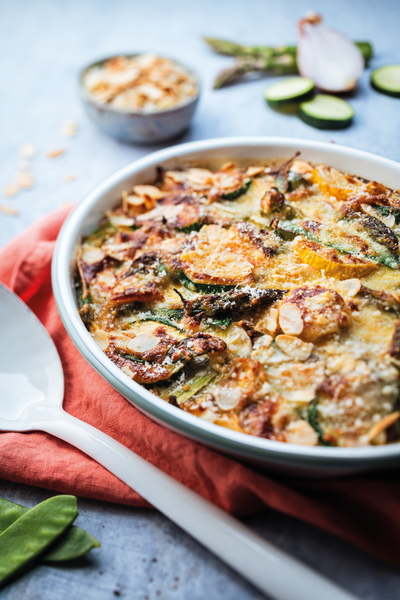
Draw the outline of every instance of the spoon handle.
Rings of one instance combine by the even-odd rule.
[[[260,590],[275,600],[356,600],[354,597],[266,540],[236,519],[217,507],[110,437],[93,427],[79,420],[60,409],[49,415],[49,420],[41,423],[38,428],[52,434],[78,448],[98,462],[139,494],[156,508]]]

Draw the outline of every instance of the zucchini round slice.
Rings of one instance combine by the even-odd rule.
[[[400,64],[394,64],[392,65],[387,65],[379,68],[373,71],[371,77],[371,84],[374,89],[381,93],[395,97],[400,97]]]
[[[314,127],[321,129],[340,129],[348,126],[351,122],[354,115],[354,110],[349,103],[342,99],[333,96],[322,94],[318,94],[311,100],[301,103],[299,115],[304,122]]]
[[[280,107],[303,101],[311,96],[314,90],[314,83],[310,78],[300,77],[290,77],[273,84],[267,88],[264,94],[267,103],[272,107]]]

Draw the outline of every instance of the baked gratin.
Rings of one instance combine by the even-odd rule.
[[[307,163],[296,156],[285,162],[277,160],[243,168],[229,161],[217,170],[195,166],[173,170],[159,169],[157,181],[151,185],[137,185],[123,193],[120,205],[106,214],[99,228],[82,241],[77,260],[76,286],[81,316],[100,349],[128,376],[169,403],[210,422],[245,433],[274,440],[308,445],[359,446],[397,442],[400,350],[400,256],[400,194],[379,183],[347,174],[325,165]]]

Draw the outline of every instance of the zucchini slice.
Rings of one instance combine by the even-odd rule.
[[[290,77],[273,84],[267,88],[264,94],[266,100],[269,106],[277,108],[306,100],[312,96],[315,86],[313,81],[309,78],[303,77]]]
[[[373,71],[371,77],[371,84],[374,89],[381,93],[395,97],[400,97],[400,64],[393,64],[381,67]]]
[[[322,94],[318,94],[311,100],[301,103],[299,115],[304,122],[316,128],[323,129],[340,129],[348,126],[351,122],[355,113],[350,104],[344,100],[333,96]]]

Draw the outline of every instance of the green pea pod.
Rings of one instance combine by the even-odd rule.
[[[74,526],[67,529],[56,543],[46,552],[40,556],[40,561],[51,562],[57,562],[76,559],[81,557],[95,547],[99,547],[101,542],[80,528]],[[0,499],[0,534],[23,515],[27,513],[30,509],[1,498]]]
[[[100,542],[95,538],[85,531],[77,527],[71,527],[66,533],[61,536],[60,540],[56,542],[48,552],[41,556],[41,560],[47,563],[50,562],[59,562],[66,561],[82,557],[93,548],[100,546]]]
[[[50,498],[31,509],[19,518],[0,534],[0,586],[39,555],[43,553],[45,549],[58,539],[61,535],[74,520],[78,514],[76,497],[65,495]]]

